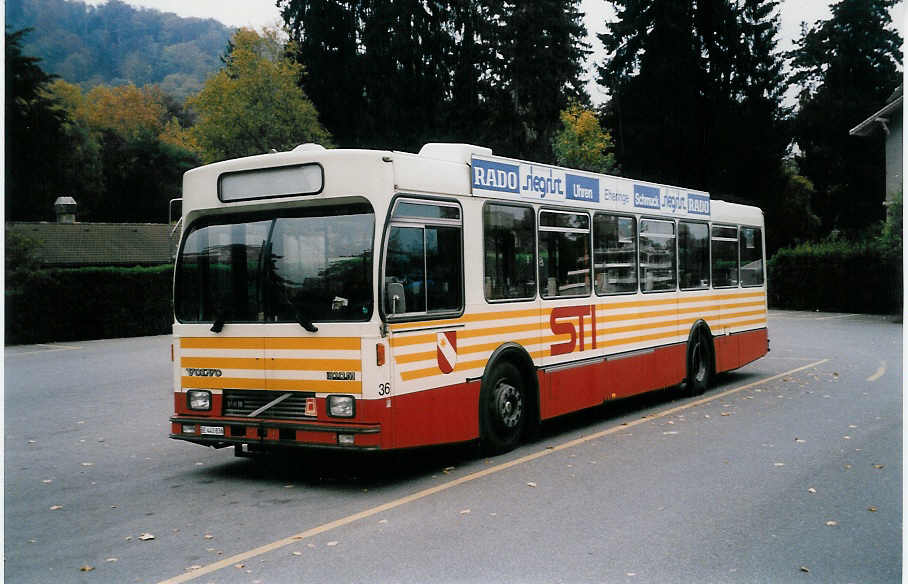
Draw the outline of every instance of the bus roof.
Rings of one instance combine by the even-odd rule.
[[[495,156],[489,148],[467,144],[429,143],[417,154],[380,150],[338,149],[327,150],[317,145],[304,145],[287,152],[258,155],[214,163],[188,171],[183,180],[183,215],[196,210],[270,205],[279,206],[286,202],[344,196],[390,197],[397,192],[485,197],[489,198],[650,215],[666,215],[682,218],[762,224],[762,213],[759,208],[713,200],[703,191]]]

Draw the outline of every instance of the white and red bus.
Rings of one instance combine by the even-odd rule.
[[[763,214],[758,208],[714,200],[705,192],[497,157],[488,148],[459,144],[428,144],[417,154],[388,151],[325,149],[315,145],[207,165],[185,173],[183,185],[183,229],[174,280],[173,370],[174,402],[170,437],[216,447],[234,445],[238,455],[291,446],[361,450],[396,449],[480,439],[491,453],[510,450],[540,421],[639,393],[675,386],[688,393],[702,392],[716,373],[735,369],[768,353]]]

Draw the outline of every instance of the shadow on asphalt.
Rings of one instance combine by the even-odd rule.
[[[217,466],[212,466],[196,471],[206,476],[203,482],[226,480],[281,484],[291,483],[313,487],[329,486],[334,490],[361,491],[365,488],[377,488],[448,473],[483,458],[479,443],[469,443],[428,447],[388,452],[349,452],[294,449],[248,458],[236,458]],[[635,414],[646,417],[654,409],[670,404],[680,405],[688,400],[678,386],[607,403],[599,406],[543,422],[536,437],[511,453],[489,458],[492,462],[502,462],[536,451],[541,443],[565,439],[570,435],[595,430],[602,424]],[[753,374],[734,372],[720,375],[713,386],[704,396],[715,394],[759,377]]]

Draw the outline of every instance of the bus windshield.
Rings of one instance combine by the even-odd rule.
[[[372,251],[374,227],[374,213],[368,204],[350,204],[341,206],[319,207],[253,215],[225,215],[207,219],[191,226],[186,236],[177,262],[174,298],[175,315],[179,322],[314,322],[364,321],[371,317],[373,304],[372,283]]]

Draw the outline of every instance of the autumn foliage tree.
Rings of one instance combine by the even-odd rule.
[[[312,142],[327,146],[331,146],[331,136],[320,123],[316,109],[298,85],[303,70],[302,66],[284,57],[284,49],[275,31],[267,31],[261,36],[253,30],[241,29],[231,38],[230,52],[226,55],[224,67],[207,81],[201,92],[187,101],[188,105],[198,117],[189,134],[197,145],[205,162],[265,153],[272,149],[289,150],[301,143]]]
[[[575,102],[560,113],[562,127],[554,136],[552,146],[557,163],[562,166],[601,173],[615,173],[617,168],[614,153],[614,145],[610,134],[602,129],[594,112]]]

